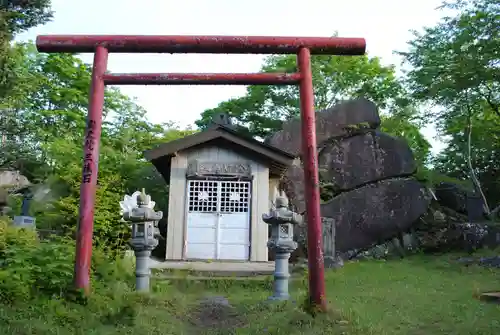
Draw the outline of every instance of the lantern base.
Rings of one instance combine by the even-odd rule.
[[[290,295],[288,294],[280,296],[276,296],[274,295],[269,297],[268,300],[273,301],[288,301],[290,299]]]
[[[36,222],[34,217],[28,216],[14,216],[14,221],[13,219],[14,226],[21,228],[35,228],[36,226],[35,222]]]
[[[291,253],[289,252],[283,252],[280,248],[276,250],[275,259],[274,284],[274,290],[273,295],[268,299],[273,300],[278,300],[280,301],[289,300],[290,296],[288,291],[290,274],[289,271],[289,260]]]
[[[136,259],[136,270],[135,272],[136,276],[136,291],[149,292],[150,288],[150,282],[151,272],[149,264],[152,249],[143,249],[139,250],[135,250],[134,252]]]

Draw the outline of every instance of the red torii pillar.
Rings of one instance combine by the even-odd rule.
[[[327,307],[324,280],[324,268],[322,248],[322,228],[321,224],[314,102],[311,67],[311,54],[322,55],[361,55],[365,53],[366,43],[363,38],[315,37],[220,36],[175,36],[107,35],[100,36],[84,35],[43,35],[37,37],[36,45],[39,52],[54,53],[94,53],[94,58],[87,124],[85,135],[82,181],[80,195],[80,210],[77,241],[74,279],[76,288],[89,293],[95,197],[98,172],[99,148],[101,133],[105,85],[277,85],[299,85],[301,106],[302,134],[302,159],[304,164],[306,211],[308,231],[309,291],[311,304],[323,310]],[[245,74],[223,73],[196,73],[190,74],[172,73],[116,74],[106,73],[109,52],[124,53],[198,53],[227,54],[297,54],[298,72],[293,74],[279,73],[261,73]]]

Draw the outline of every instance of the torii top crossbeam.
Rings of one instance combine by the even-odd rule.
[[[365,38],[315,37],[283,37],[261,36],[203,36],[149,35],[41,35],[36,38],[37,51],[49,53],[93,53],[97,46],[104,46],[109,52],[116,53],[189,53],[240,54],[296,54],[300,48],[308,48],[313,55],[364,55],[366,46]]]

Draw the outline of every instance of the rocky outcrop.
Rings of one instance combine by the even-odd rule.
[[[324,143],[319,152],[319,167],[322,180],[334,184],[339,192],[351,190],[371,182],[399,176],[410,176],[416,172],[416,166],[414,162],[412,152],[404,140],[394,138],[386,134],[376,131],[370,131],[365,133],[350,137],[337,140],[333,139],[328,143]]]
[[[7,213],[8,197],[9,193],[15,192],[16,190],[25,188],[31,184],[27,178],[18,171],[8,170],[0,170],[0,215]]]
[[[333,138],[344,137],[360,131],[365,128],[375,129],[380,126],[381,121],[375,104],[365,99],[356,99],[339,104],[331,109],[316,113],[316,131],[317,143],[319,144]],[[285,151],[295,154],[300,154],[301,150],[301,124],[300,119],[294,119],[284,124],[282,130],[274,134],[266,140],[266,143],[273,145]]]
[[[472,251],[476,250],[482,247],[496,248],[500,243],[500,225],[492,221],[485,220],[484,217],[472,215],[468,212],[471,206],[467,206],[467,201],[466,190],[455,184],[446,182],[439,184],[436,189],[436,199],[433,200],[427,211],[418,221],[415,225],[414,235],[418,242],[419,249],[425,252]],[[439,189],[446,192],[437,192]],[[450,192],[450,190],[456,190],[456,192]],[[476,212],[475,207],[471,211]],[[478,205],[481,207],[482,202]],[[472,219],[477,218],[481,220]]]
[[[430,200],[424,185],[411,177],[416,171],[416,165],[412,152],[405,141],[379,131],[380,119],[376,106],[365,98],[342,103],[329,110],[318,112],[316,124],[320,181],[332,189],[333,198],[321,205],[321,216],[335,221],[336,231],[335,245],[338,252],[368,248],[379,242],[385,241],[410,228],[427,210]],[[299,161],[295,166],[287,170],[280,186],[284,191],[296,211],[305,212],[304,183],[303,169]],[[301,151],[300,120],[294,120],[284,124],[283,129],[269,138],[268,143],[283,150],[297,154]],[[305,229],[297,233],[304,235]]]
[[[31,184],[27,178],[18,171],[10,170],[0,170],[0,188],[19,188],[31,185]]]
[[[328,202],[321,205],[321,214],[325,217],[332,218],[336,224],[336,252],[346,252],[353,249],[361,249],[371,246],[375,243],[385,241],[394,237],[397,233],[408,231],[421,215],[427,211],[428,203],[426,192],[421,183],[412,178],[403,178],[399,179],[389,179],[374,183],[345,192],[341,193]]]

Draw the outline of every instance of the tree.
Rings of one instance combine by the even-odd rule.
[[[341,100],[354,98],[362,96],[372,100],[383,110],[403,109],[409,106],[404,89],[397,79],[392,66],[383,66],[378,58],[370,58],[366,56],[355,57],[313,56],[311,60],[315,93],[316,110],[322,110],[331,107]],[[297,117],[300,113],[298,88],[294,86],[249,86],[245,96],[220,103],[217,107],[204,111],[195,124],[202,128],[208,125],[213,115],[222,112],[228,112],[238,124],[246,127],[253,136],[265,137],[280,129],[283,122],[292,118]],[[280,72],[291,73],[296,72],[296,57],[292,55],[283,56],[269,56],[262,67],[261,72]]]
[[[53,12],[51,9],[51,0],[34,0],[30,1],[14,0],[3,0],[0,12],[1,13],[0,20],[1,23],[0,30],[6,32],[12,36],[36,26],[41,25],[49,21],[53,16]]]
[[[19,49],[15,48],[11,48],[10,43],[16,34],[20,33],[38,25],[46,23],[52,18],[51,1],[47,0],[22,1],[18,0],[2,0],[0,10],[0,101],[7,96],[7,94],[12,88],[16,86],[16,82],[19,77],[16,71],[19,59]]]
[[[17,113],[23,102],[24,93],[27,88],[37,82],[31,73],[32,68],[26,62],[30,60],[26,54],[35,51],[21,44],[11,46],[11,42],[16,34],[48,21],[52,18],[51,0],[20,1],[16,0],[2,0],[0,10],[0,145],[3,154],[0,160],[0,167],[12,167],[12,163],[17,161],[17,157],[30,155],[24,146],[19,145],[20,141],[19,136],[12,136],[13,132],[18,134],[27,132],[22,130],[23,126],[16,121]],[[6,132],[6,128],[10,128],[10,132]],[[14,157],[10,155],[15,153]]]
[[[481,122],[480,131],[484,132],[481,136],[490,136],[490,141],[498,136],[498,129],[495,125],[500,118],[500,27],[497,22],[500,15],[500,3],[496,0],[456,0],[452,2],[445,2],[442,7],[453,11],[454,15],[442,19],[436,26],[427,28],[420,34],[415,32],[413,40],[409,42],[409,51],[402,53],[405,62],[412,67],[407,73],[407,81],[415,99],[425,102],[429,102],[436,107],[432,114],[427,112],[423,117],[434,120],[442,135],[450,135],[451,141],[446,151],[450,153],[448,166],[462,167],[473,181],[477,190],[483,193],[476,177],[476,172],[490,170],[492,166],[476,166],[472,163],[475,150],[488,157],[495,156],[490,145],[486,141],[474,143],[474,122]],[[466,161],[465,167],[462,160],[452,163],[451,160],[458,159],[457,152],[463,153]],[[446,154],[440,156],[440,161],[445,160]],[[494,169],[498,171],[498,164]],[[482,163],[476,159],[477,164]],[[457,124],[458,119],[462,122]]]
[[[406,138],[421,164],[427,161],[430,151],[430,145],[419,131],[419,125],[414,119],[415,107],[411,102],[405,89],[395,75],[394,67],[382,65],[377,57],[370,58],[366,56],[353,57],[312,56],[312,63],[313,82],[315,91],[316,110],[322,110],[332,107],[341,100],[363,97],[370,99],[378,105],[384,115],[383,120],[383,129],[393,135]],[[235,120],[241,131],[253,136],[264,138],[281,129],[283,122],[299,116],[300,112],[298,87],[292,86],[249,86],[245,96],[229,100],[221,103],[216,107],[203,112],[200,119],[196,121],[196,125],[203,128],[210,124],[212,117],[221,112],[227,113]],[[282,72],[291,73],[296,72],[296,61],[293,55],[273,56],[267,58],[261,72]]]
[[[420,131],[419,123],[413,122],[403,115],[395,114],[397,115],[383,116],[382,119],[381,130],[393,136],[405,139],[413,153],[416,161],[419,168],[424,168],[430,157],[431,151],[430,153],[431,146],[430,144]]]
[[[83,151],[82,145],[86,122],[91,68],[75,56],[67,54],[38,54],[32,44],[16,46],[22,50],[19,66],[31,80],[28,85],[15,87],[21,94],[12,96],[14,108],[10,109],[1,130],[7,139],[2,151],[1,164],[18,168],[35,183],[43,183],[50,186],[54,200],[36,208],[37,226],[73,232],[77,225]],[[119,202],[124,195],[145,187],[155,200],[159,209],[164,211],[168,209],[167,187],[161,177],[142,156],[142,152],[160,143],[187,135],[194,131],[178,129],[173,123],[155,124],[147,120],[146,111],[117,89],[107,89],[105,94],[104,117],[100,150],[99,169],[95,216],[95,240],[114,249],[125,247],[128,237],[128,228],[120,223]]]
[[[497,22],[500,14],[500,3],[495,0],[457,0],[452,3],[445,3],[443,7],[456,9],[456,16],[443,18],[436,26],[425,29],[423,33],[414,32],[414,39],[409,42],[409,51],[400,53],[412,68],[407,73],[407,79],[414,96],[423,101],[428,101],[445,108],[436,116],[443,120],[462,112],[460,106],[468,105],[472,108],[482,109],[485,102],[490,111],[500,117],[500,74],[499,70],[500,62],[500,27]]]
[[[481,182],[486,198],[490,204],[500,204],[500,170],[498,164],[500,157],[500,124],[492,113],[487,120],[479,116],[475,116],[472,121],[475,130],[471,134],[471,138],[470,142],[474,144],[474,150],[471,155],[471,163],[474,167],[478,178]],[[450,121],[446,128],[445,134],[450,138],[446,150],[437,156],[433,162],[436,169],[441,172],[449,176],[461,180],[465,180],[469,179],[468,159],[467,148],[468,141],[466,136],[466,131],[463,126],[467,121],[463,118],[457,118]]]

